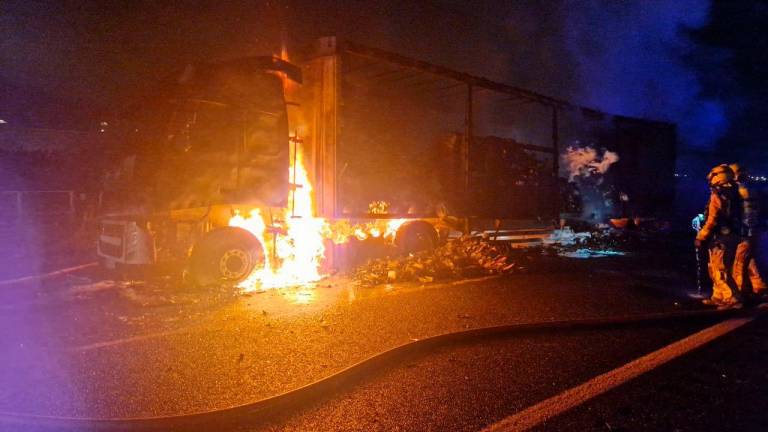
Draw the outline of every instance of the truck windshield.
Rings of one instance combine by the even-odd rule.
[[[172,118],[168,137],[174,144],[177,150],[199,152],[236,151],[238,141],[242,141],[242,134],[243,122],[231,108],[223,106],[207,106],[203,104],[187,103],[174,113]]]
[[[166,131],[166,140],[158,158],[146,160],[153,165],[155,206],[177,208],[198,206],[202,203],[218,203],[238,201],[276,205],[282,204],[287,194],[288,152],[288,124],[281,80],[278,76],[262,71],[247,74],[229,71],[225,74],[206,74],[183,84],[172,101],[172,111]]]
[[[189,87],[182,87],[179,99],[174,101],[174,109],[168,129],[168,138],[175,149],[193,153],[234,152],[260,153],[271,155],[278,154],[286,139],[286,130],[285,108],[282,90],[282,84],[279,77],[263,72],[246,76],[228,71],[229,73],[206,76],[204,81],[200,78],[189,83]]]
[[[169,126],[168,139],[176,149],[185,152],[201,153],[242,151],[246,153],[273,155],[279,152],[285,138],[284,123],[284,114],[280,112],[271,112],[254,109],[241,109],[209,103],[189,102],[180,109],[174,112]]]

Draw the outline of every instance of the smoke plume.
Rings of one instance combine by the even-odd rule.
[[[685,57],[691,55],[696,49],[685,30],[698,28],[708,23],[710,4],[709,0],[608,2],[594,0],[567,3],[569,12],[565,17],[565,40],[581,82],[577,97],[584,102],[614,113],[672,121],[678,124],[681,137],[689,146],[708,147],[725,132],[726,123],[724,106],[721,101],[702,96],[700,82],[696,72],[684,62]]]
[[[602,174],[606,173],[611,165],[619,160],[618,154],[604,149],[598,150],[590,146],[581,147],[569,146],[561,155],[561,167],[567,170],[569,176],[569,180],[572,181],[577,177],[589,177],[596,174]]]
[[[504,14],[497,12],[498,2],[484,2],[485,8],[478,7],[472,2],[475,13],[479,10],[487,20],[505,15],[505,36],[501,39],[496,31],[487,35],[484,45],[490,48],[482,53],[486,61],[490,58],[505,66],[497,68],[498,77],[522,86],[614,114],[673,122],[678,125],[678,132],[683,144],[701,148],[711,148],[727,130],[726,103],[731,106],[733,101],[703,95],[700,71],[714,69],[728,57],[725,52],[714,52],[696,44],[691,38],[691,32],[706,25],[710,19],[710,0],[682,0],[678,1],[628,0],[619,2],[606,0],[560,0],[543,2],[523,0],[509,3]],[[690,63],[692,58],[699,59],[696,68]]]

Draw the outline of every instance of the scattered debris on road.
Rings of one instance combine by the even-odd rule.
[[[486,240],[474,238],[461,238],[449,242],[431,251],[426,251],[399,257],[371,260],[354,272],[353,279],[361,286],[371,286],[395,282],[414,282],[429,283],[435,281],[482,276],[486,275],[511,273],[523,270],[526,266],[522,264],[539,252],[531,250],[514,250],[501,243],[495,244]]]
[[[573,258],[596,258],[625,255],[636,250],[653,238],[658,238],[659,233],[670,230],[668,224],[661,221],[649,220],[642,222],[633,222],[632,228],[618,228],[605,224],[592,225],[584,224],[578,232],[568,226],[553,231],[552,235],[542,241],[543,248],[527,248],[515,249],[503,242],[497,242],[485,237],[465,237],[453,240],[431,251],[412,254],[406,256],[371,260],[354,271],[353,278],[360,286],[373,286],[381,284],[399,282],[413,282],[428,283],[436,281],[476,277],[485,275],[515,273],[528,269],[535,259],[542,256]]]
[[[69,287],[65,294],[72,299],[81,300],[88,300],[96,296],[113,295],[137,305],[144,307],[153,307],[196,304],[201,303],[219,303],[235,297],[240,293],[230,285],[216,285],[203,288],[195,289],[172,278],[155,278],[144,280],[125,279],[107,279],[95,281],[85,277],[71,277],[69,281]]]
[[[638,237],[639,233],[629,233],[625,230],[618,229],[607,226],[598,226],[589,231],[577,232],[568,227],[554,231],[550,237],[544,241],[546,253],[553,256],[559,256],[569,258],[595,258],[611,256],[624,255],[629,251],[634,243],[639,241]]]

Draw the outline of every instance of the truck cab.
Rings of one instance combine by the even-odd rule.
[[[189,258],[188,272],[197,282],[204,283],[220,279],[240,280],[262,262],[264,246],[250,233],[226,224],[235,210],[285,208],[289,187],[289,142],[288,119],[283,88],[285,80],[301,81],[301,72],[296,66],[275,57],[250,57],[222,63],[188,65],[173,81],[166,84],[162,103],[156,104],[136,130],[150,131],[129,137],[123,159],[105,178],[102,205],[102,217],[98,243],[98,255],[109,268],[119,264],[153,264],[159,261],[182,261]]]

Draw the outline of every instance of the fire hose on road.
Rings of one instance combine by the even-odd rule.
[[[53,271],[47,273],[27,276],[4,280],[0,280],[0,287],[15,285],[35,281],[39,281],[71,273],[85,269],[98,266],[98,262],[87,263],[78,265]]]
[[[357,384],[375,372],[395,366],[412,357],[426,354],[440,348],[474,342],[486,338],[498,338],[545,332],[590,330],[676,322],[724,320],[728,318],[739,318],[745,323],[759,316],[765,308],[761,305],[751,309],[697,310],[591,319],[537,322],[495,326],[444,334],[414,341],[375,355],[323,379],[291,391],[244,405],[223,409],[176,416],[129,418],[74,418],[32,415],[0,411],[0,424],[27,430],[115,430],[203,430],[214,426],[218,429],[246,425],[254,427],[266,423],[277,415],[284,415]],[[721,333],[701,343],[706,343],[723,334]]]

